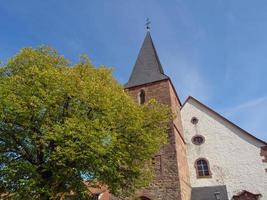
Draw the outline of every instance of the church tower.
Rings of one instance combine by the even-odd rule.
[[[158,56],[149,31],[148,31],[145,38],[130,77],[128,82],[125,85],[125,89],[135,100],[141,104],[147,102],[149,99],[154,98],[160,103],[169,105],[176,117],[170,124],[169,131],[169,139],[168,144],[164,145],[155,157],[155,165],[156,175],[154,180],[149,187],[139,193],[138,196],[145,200],[190,200],[191,188],[189,178],[189,173],[186,155],[186,146],[184,138],[180,112],[181,104],[178,96],[170,78],[166,75],[165,75]]]

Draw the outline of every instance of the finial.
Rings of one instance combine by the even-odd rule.
[[[150,26],[151,22],[149,18],[146,18],[146,22],[145,26],[146,24],[146,28],[148,31],[152,28]]]

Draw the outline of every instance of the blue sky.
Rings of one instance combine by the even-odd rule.
[[[267,140],[267,127],[265,123],[267,115],[267,0],[203,0],[199,1],[193,0],[97,0],[44,0],[14,0],[10,1],[0,0],[0,60],[4,62],[21,48],[31,46],[35,47],[45,44],[50,45],[73,62],[77,61],[80,54],[87,54],[96,66],[104,65],[114,67],[114,74],[120,83],[126,83],[145,35],[145,20],[148,16],[152,22],[152,28],[151,33],[161,61],[166,74],[170,76],[182,101],[189,95],[193,96],[261,139]]]

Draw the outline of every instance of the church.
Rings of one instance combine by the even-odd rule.
[[[182,103],[170,78],[165,74],[157,53],[149,31],[148,30],[137,59],[128,82],[125,85],[125,89],[139,104],[143,104],[150,99],[155,99],[160,103],[168,105],[176,117],[170,124],[169,131],[169,140],[168,144],[163,146],[160,151],[154,156],[155,174],[154,180],[146,189],[137,192],[136,196],[142,200],[259,200],[267,200],[267,143],[257,138],[233,123],[195,98],[190,96]],[[103,190],[99,192],[98,200],[113,200],[118,199],[108,194],[108,191]]]

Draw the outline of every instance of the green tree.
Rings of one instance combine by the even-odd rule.
[[[9,194],[6,198],[15,199],[60,199],[72,194],[71,199],[84,199],[91,195],[87,187],[95,187],[100,184],[106,186],[114,195],[129,195],[136,189],[147,185],[153,176],[150,159],[160,148],[166,142],[167,126],[169,119],[169,108],[153,101],[141,106],[134,102],[112,76],[112,71],[105,67],[95,68],[85,56],[78,64],[70,65],[68,61],[54,50],[46,47],[36,48],[25,48],[7,62],[0,70],[0,189],[2,193]]]

